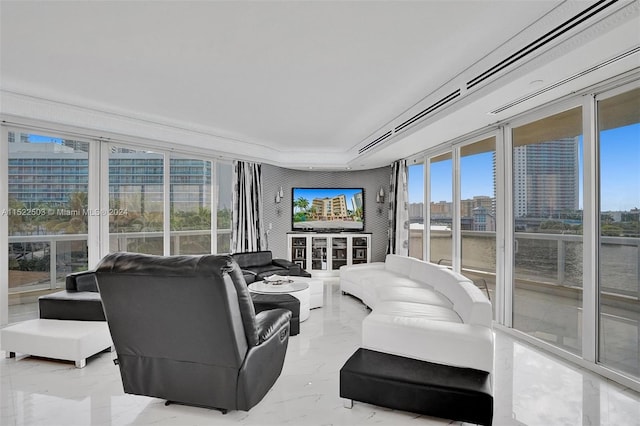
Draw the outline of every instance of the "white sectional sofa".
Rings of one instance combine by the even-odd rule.
[[[362,322],[362,344],[340,369],[340,394],[347,407],[353,407],[353,400],[405,411],[484,425],[492,425],[493,411],[492,371],[494,354],[491,304],[485,295],[468,279],[441,266],[403,256],[387,255],[385,262],[343,266],[340,271],[341,290],[362,300],[372,311]]]
[[[362,300],[373,311],[363,320],[362,347],[366,349],[449,366],[470,368],[492,373],[494,358],[494,346],[491,302],[469,279],[442,266],[412,258],[395,255],[387,255],[385,262],[380,262],[347,266],[340,268],[340,285],[342,292],[352,295]]]

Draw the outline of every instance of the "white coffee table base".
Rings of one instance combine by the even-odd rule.
[[[12,325],[0,330],[0,340],[2,349],[6,352],[6,358],[14,357],[16,353],[20,353],[49,358],[74,361],[77,368],[84,368],[86,364],[86,358],[111,347],[112,342],[107,323],[103,321],[78,321],[66,320],[34,319]]]
[[[296,282],[305,283],[309,285],[310,295],[310,309],[314,309],[322,307],[324,304],[324,282],[322,279],[314,277],[289,277]]]
[[[295,282],[279,285],[267,284],[261,281],[252,283],[248,287],[250,292],[268,294],[289,294],[297,298],[300,302],[300,306],[299,321],[302,322],[308,319],[310,314],[310,288],[307,283]]]

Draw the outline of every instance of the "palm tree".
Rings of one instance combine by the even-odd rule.
[[[88,197],[86,192],[74,192],[69,195],[67,204],[62,206],[65,213],[57,214],[57,209],[55,215],[38,216],[42,218],[45,229],[56,234],[71,234],[86,233],[88,228],[88,219],[85,213],[88,206]],[[46,208],[43,205],[42,209]]]
[[[298,199],[294,201],[294,207],[298,208],[298,211],[306,211],[307,207],[308,209],[309,204],[308,200],[303,197],[299,197]]]

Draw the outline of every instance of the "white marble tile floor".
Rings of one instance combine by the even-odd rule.
[[[165,406],[163,400],[124,394],[117,366],[112,363],[112,353],[104,352],[89,359],[84,369],[76,369],[73,363],[25,356],[0,360],[0,426],[38,425],[57,426],[83,425],[243,425],[390,425],[397,426],[462,424],[457,422],[392,410],[358,402],[350,409],[344,408],[339,395],[339,369],[359,346],[362,319],[369,313],[358,300],[340,293],[337,281],[329,281],[325,286],[325,306],[311,311],[311,317],[301,324],[300,334],[291,338],[283,371],[275,385],[262,401],[248,412],[234,411],[224,415],[214,410],[178,405]],[[587,370],[580,368],[520,341],[500,331],[496,331],[496,371],[494,379],[494,426],[521,425],[539,426],[583,425],[640,426],[640,395]]]

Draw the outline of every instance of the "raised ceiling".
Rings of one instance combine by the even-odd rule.
[[[638,1],[607,2],[509,1],[339,1],[237,2],[205,1],[1,1],[0,9],[2,116],[9,123],[49,122],[121,140],[151,139],[231,158],[240,158],[294,168],[357,169],[378,167],[475,130],[598,81],[639,68],[639,54],[632,51],[640,45]],[[466,82],[585,10],[594,11],[566,32],[470,89]],[[620,54],[624,58],[494,115],[488,112]],[[460,88],[457,98],[396,133],[396,126]],[[370,144],[386,134],[382,143]]]

